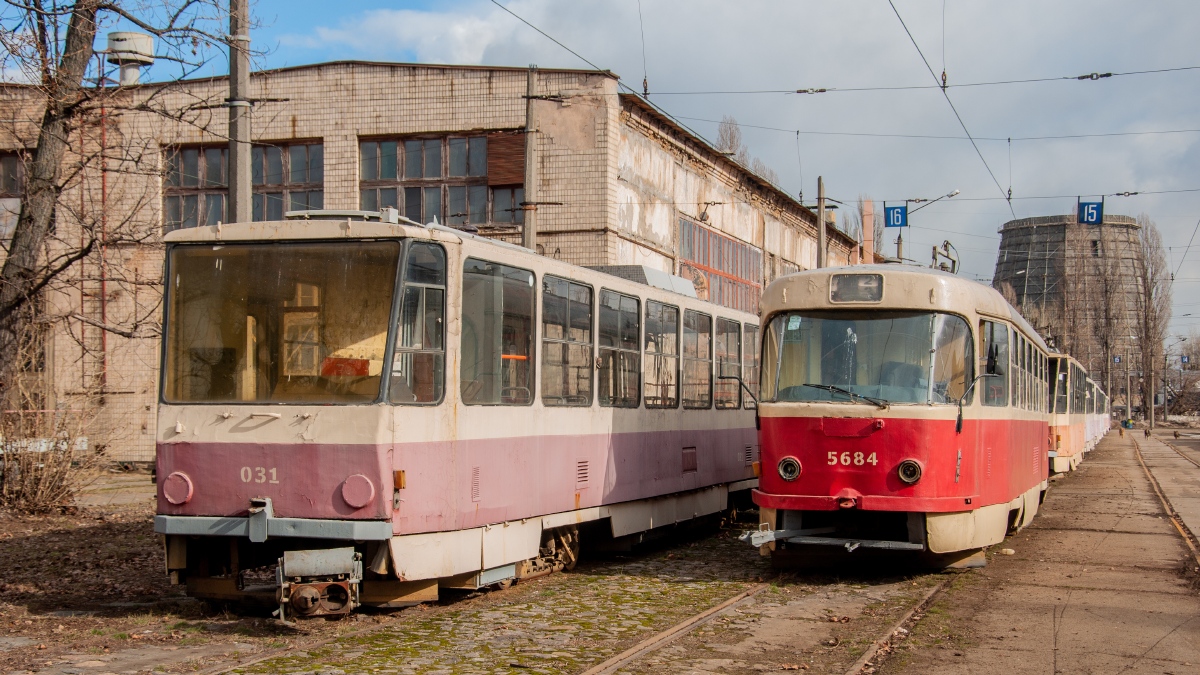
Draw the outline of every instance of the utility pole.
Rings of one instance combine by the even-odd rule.
[[[524,209],[524,219],[522,237],[522,246],[536,251],[537,225],[538,177],[538,168],[536,148],[535,98],[538,92],[538,67],[534,64],[530,64],[527,79],[526,112],[524,205],[513,205]]]
[[[1126,386],[1125,392],[1126,404],[1126,419],[1133,420],[1132,403],[1131,374],[1130,369],[1129,351],[1127,347],[1125,354]]]
[[[252,220],[251,139],[251,123],[249,93],[249,25],[248,0],[229,0],[230,22],[229,51],[229,96],[227,103],[229,110],[229,161],[228,165],[229,199],[227,217],[230,222],[248,222]]]
[[[826,235],[825,210],[825,193],[823,181],[823,177],[818,176],[818,195],[817,199],[818,209],[818,237],[817,268],[822,268],[826,266],[826,250],[827,246]]]

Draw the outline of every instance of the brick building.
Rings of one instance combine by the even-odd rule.
[[[693,279],[701,296],[734,308],[756,311],[761,289],[779,274],[816,266],[817,217],[789,195],[722,154],[636,96],[619,93],[616,75],[603,71],[518,68],[335,62],[254,73],[252,78],[254,218],[277,219],[286,211],[305,209],[372,210],[391,205],[413,220],[441,222],[533,247],[541,253],[582,266],[641,265]],[[47,297],[50,309],[66,318],[46,354],[47,406],[67,409],[73,398],[92,394],[100,404],[89,437],[117,460],[151,461],[157,389],[158,342],[152,331],[159,315],[162,250],[156,243],[163,230],[216,224],[227,219],[227,78],[127,87],[104,126],[80,130],[68,164],[106,146],[104,172],[91,162],[69,186],[62,202],[78,207],[60,211],[57,232],[65,244],[82,221],[125,234],[72,269]],[[0,144],[0,226],[20,189],[16,152],[35,143],[37,115],[21,86],[0,89],[0,105],[11,126]],[[830,227],[828,261],[832,265],[858,262],[857,241]],[[100,324],[138,327],[131,339],[98,328]]]

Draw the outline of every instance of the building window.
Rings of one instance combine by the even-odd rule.
[[[315,210],[323,209],[323,144],[271,145],[257,146],[252,149],[251,169],[253,190],[252,217],[253,221],[282,220],[286,211]]]
[[[228,188],[228,147],[202,147],[174,148],[168,151],[166,159],[166,182],[164,192],[164,231],[216,224],[227,220],[226,203]]]
[[[1100,240],[1091,240],[1091,251],[1093,257],[1100,257]]]
[[[523,223],[523,145],[523,135],[492,135],[366,140],[360,142],[360,209],[375,211],[386,207],[397,208],[407,219],[426,224],[435,220],[453,226],[509,225]],[[516,152],[521,152],[518,177]]]
[[[228,175],[228,148],[224,146],[173,148],[167,152],[167,173],[164,194],[164,231],[228,222],[227,199],[229,186]],[[323,145],[305,144],[255,146],[252,150],[252,220],[282,220],[287,210],[323,209]]]
[[[23,190],[23,160],[17,153],[0,153],[0,240],[6,241],[11,238],[16,226],[20,211],[20,202]]]
[[[693,280],[700,297],[729,308],[753,313],[757,311],[761,294],[762,252],[757,248],[681,218],[679,224],[680,275]]]

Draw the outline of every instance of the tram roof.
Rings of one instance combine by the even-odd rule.
[[[420,225],[402,218],[400,223],[355,219],[361,212],[348,212],[354,216],[338,218],[327,215],[310,218],[299,217],[280,221],[262,221],[193,227],[171,231],[162,238],[167,244],[190,243],[206,243],[210,244],[356,240],[413,238],[457,244],[472,242],[514,254],[541,273],[566,274],[580,278],[603,277],[605,285],[617,290],[645,295],[647,289],[653,289],[654,294],[677,298],[680,305],[700,304],[717,308],[722,307],[710,301],[682,294],[676,291],[620,277],[603,270],[583,267],[541,255],[522,246],[437,224]],[[723,307],[721,313],[748,321],[754,314]]]
[[[851,309],[902,310],[929,310],[961,314],[973,314],[1008,321],[1021,329],[1023,333],[1045,351],[1052,351],[1033,327],[999,292],[987,285],[941,270],[898,264],[875,264],[823,268],[792,273],[778,278],[765,288],[762,299],[762,315],[765,319],[777,312],[793,309],[847,310]],[[831,297],[831,278],[836,275],[862,275],[877,274],[883,277],[882,299],[878,301],[832,302]]]

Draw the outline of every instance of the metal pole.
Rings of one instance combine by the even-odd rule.
[[[526,133],[524,201],[526,205],[522,205],[524,218],[522,238],[522,246],[536,251],[537,225],[538,173],[536,145],[535,100],[537,93],[538,67],[532,63],[528,68],[527,83]]]
[[[1129,352],[1128,347],[1125,353],[1126,387],[1125,389],[1126,409],[1126,419],[1131,420],[1133,419],[1132,407],[1132,399],[1131,378]]]
[[[252,220],[251,149],[251,125],[249,93],[249,48],[250,42],[248,0],[230,0],[229,75],[229,97],[227,102],[229,107],[229,205],[226,218],[232,222],[248,222]]]
[[[826,251],[827,243],[826,238],[825,215],[825,193],[823,181],[823,176],[818,176],[818,195],[817,199],[818,209],[818,237],[817,268],[822,268],[826,266]]]

